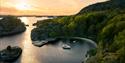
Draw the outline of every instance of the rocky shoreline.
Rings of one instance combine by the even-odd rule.
[[[22,49],[20,47],[16,46],[13,47],[9,46],[7,48],[0,51],[0,62],[4,62],[2,63],[7,62],[12,62],[16,60],[21,54],[22,53]]]

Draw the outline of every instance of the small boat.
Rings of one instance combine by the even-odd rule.
[[[74,43],[76,43],[75,39],[73,42]]]
[[[66,44],[61,47],[64,49],[71,49],[71,46],[70,46]]]

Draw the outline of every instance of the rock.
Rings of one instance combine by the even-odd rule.
[[[7,48],[0,51],[0,61],[3,62],[12,62],[16,60],[21,54],[22,53],[22,49],[21,48],[16,46],[14,47],[8,46]]]
[[[47,42],[50,43],[57,42],[62,39],[58,38],[50,38],[45,40],[49,41]]]
[[[40,47],[47,44],[52,43],[58,42],[60,39],[61,38],[51,38],[43,40],[38,41],[37,39],[37,41],[33,41],[32,44],[36,46]]]
[[[33,41],[32,44],[36,46],[40,47],[48,43],[48,41]]]
[[[27,23],[25,26],[29,27],[29,25]]]
[[[71,49],[71,46],[70,46],[66,44],[61,47],[64,49]]]
[[[35,23],[33,24],[31,25],[34,26],[37,24]]]

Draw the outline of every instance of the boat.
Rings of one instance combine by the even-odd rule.
[[[71,49],[71,46],[70,46],[66,44],[61,47],[64,49]]]
[[[75,39],[73,42],[74,43],[76,43]]]

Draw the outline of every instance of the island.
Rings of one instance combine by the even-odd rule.
[[[21,21],[18,17],[12,16],[5,16],[0,18],[3,18],[1,19],[0,20],[0,37],[13,35],[24,32],[26,29],[25,24],[22,22]]]
[[[7,48],[0,51],[0,62],[4,62],[2,63],[7,62],[12,62],[16,60],[21,54],[22,53],[22,49],[20,47],[16,46],[15,47],[7,46]]]

